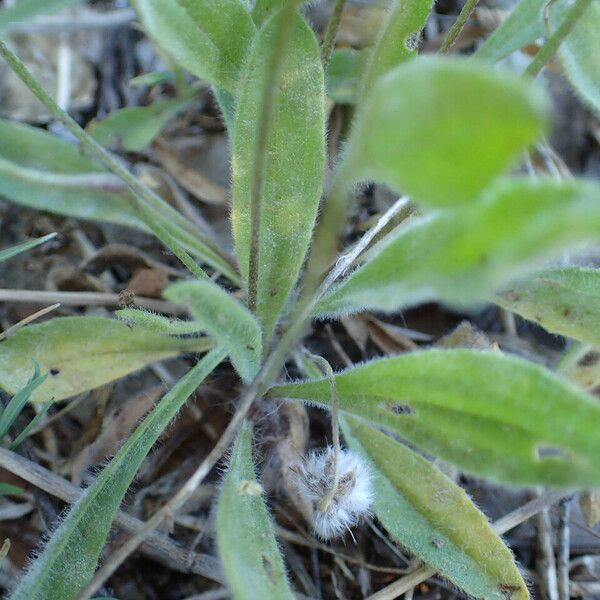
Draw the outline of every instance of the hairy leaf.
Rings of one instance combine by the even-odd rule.
[[[545,269],[517,282],[493,297],[493,301],[507,309],[518,314],[527,319],[536,322],[550,332],[574,338],[600,347],[600,270],[591,268],[573,267]]]
[[[257,26],[260,27],[263,23],[283,6],[283,0],[256,0],[256,1],[252,10],[252,17]]]
[[[568,79],[581,98],[585,102],[600,115],[600,5],[599,1],[594,1],[580,18],[573,30],[560,46],[558,54]],[[551,3],[550,13],[553,17],[552,21],[557,28],[572,4],[566,0],[560,0],[555,4]]]
[[[394,431],[424,450],[456,464],[467,472],[511,483],[529,485],[596,487],[600,484],[600,466],[597,459],[600,448],[600,406],[597,401],[539,365],[514,357],[498,353],[467,350],[429,350],[369,362],[336,375],[336,384],[342,412],[351,414]],[[297,398],[326,407],[330,400],[329,381],[322,380],[293,383],[272,388],[270,394],[276,397]]]
[[[43,244],[56,236],[56,233],[51,233],[39,238],[17,244],[4,249],[0,251],[0,262],[5,261],[21,253]]]
[[[498,26],[479,49],[474,54],[475,58],[492,62],[498,61],[524,46],[545,35],[546,31],[543,12],[544,7],[548,4],[548,0],[520,0],[506,20]]]
[[[144,327],[156,333],[172,335],[181,335],[195,333],[204,330],[203,325],[195,321],[186,321],[171,317],[167,317],[144,310],[138,309],[123,309],[115,312],[115,315],[122,319],[126,324]]]
[[[78,218],[106,221],[147,230],[136,212],[134,200],[123,183],[95,162],[83,156],[76,146],[42,130],[12,121],[0,119],[0,138],[3,142],[0,146],[0,195],[17,203],[36,209]],[[191,226],[187,219],[164,202],[159,212],[155,213],[156,220],[184,248],[234,281],[238,281],[239,277],[228,262],[218,255],[202,241],[200,232]]]
[[[30,325],[21,329],[14,335],[0,343],[0,387],[13,394],[23,387],[29,379],[31,360],[37,360],[44,372],[49,372],[49,378],[30,395],[33,402],[52,398],[57,401],[97,387],[136,371],[153,362],[172,357],[182,352],[203,352],[214,344],[206,338],[181,338],[159,335],[140,327],[131,328],[119,321],[107,318],[86,316],[56,318],[45,323]]]
[[[164,293],[164,297],[178,304],[187,306],[195,320],[199,324],[217,340],[227,351],[234,366],[244,381],[250,381],[259,370],[262,348],[260,325],[252,314],[242,304],[212,281],[204,280],[202,281],[176,283],[168,287]]]
[[[491,189],[475,204],[437,213],[403,225],[375,246],[363,265],[324,298],[318,309],[320,314],[337,315],[367,308],[388,311],[430,300],[441,300],[464,306],[482,299],[552,255],[563,251],[566,245],[577,245],[600,238],[600,206],[598,202],[599,188],[593,184],[575,180],[568,181],[511,179],[503,181]]]
[[[267,144],[267,156],[261,197],[258,251],[257,312],[264,326],[265,340],[269,338],[280,312],[297,278],[309,244],[321,194],[324,168],[324,78],[319,49],[313,32],[298,13],[294,13],[290,37],[283,56],[273,124]],[[268,75],[269,61],[281,17],[277,15],[267,21],[259,33],[248,59],[240,87],[232,137],[232,197],[233,201],[232,222],[237,256],[243,276],[248,279],[251,232],[251,190],[259,132],[256,116],[261,108],[262,92]]]
[[[96,480],[73,506],[50,538],[42,553],[32,562],[25,576],[10,595],[10,600],[62,600],[75,597],[93,575],[102,549],[110,532],[112,522],[121,503],[142,462],[161,434],[188,398],[224,357],[225,353],[218,348],[211,351],[168,392],[142,422],[100,474]]]
[[[416,39],[425,25],[433,4],[433,0],[393,0],[388,10],[386,21],[380,31],[374,46],[369,52],[369,57],[361,84],[361,98],[365,98],[368,93],[379,79],[394,67],[417,55],[417,46]]]
[[[355,104],[358,99],[358,90],[363,70],[366,63],[367,55],[365,50],[356,50],[349,48],[342,48],[334,50],[327,72],[326,85],[327,91],[327,95],[338,104]]]
[[[342,421],[344,437],[351,448],[369,460],[373,464],[375,495],[375,513],[390,535],[413,554],[437,570],[456,585],[475,598],[506,600],[506,589],[512,589],[512,600],[523,600],[529,597],[527,588],[511,553],[491,527],[486,518],[475,506],[462,488],[456,485],[431,463],[413,451],[358,418],[348,417]]]
[[[142,150],[147,146],[157,137],[168,122],[190,104],[190,99],[184,97],[171,100],[159,101],[148,106],[128,107],[111,112],[107,117],[99,121],[94,121],[87,129],[95,140],[106,146],[118,145],[128,151],[136,152]]]
[[[217,542],[226,577],[235,600],[253,600],[257,598],[268,600],[290,600],[294,598],[288,583],[282,558],[279,552],[268,513],[262,497],[263,489],[256,480],[252,458],[252,429],[246,422],[242,427],[234,445],[226,475],[222,485],[217,505],[216,526]]]
[[[476,62],[457,59],[420,57],[406,62],[389,72],[374,85],[367,96],[349,140],[339,176],[348,181],[375,180],[384,182],[418,202],[435,206],[448,206],[471,201],[498,175],[512,165],[520,154],[543,133],[546,127],[546,101],[542,93],[529,82],[507,72],[498,72]]]
[[[55,12],[81,1],[82,0],[44,0],[44,3],[37,0],[17,0],[10,6],[0,10],[0,34],[14,26],[20,24],[41,14],[47,14]]]
[[[240,0],[212,0],[199,2],[195,0],[133,0],[133,5],[140,17],[146,33],[180,65],[198,77],[233,93],[236,89],[241,67],[246,55],[248,46],[255,32],[255,28],[245,3]]]

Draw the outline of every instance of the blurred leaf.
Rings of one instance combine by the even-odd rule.
[[[522,47],[545,35],[546,31],[543,11],[549,0],[520,0],[506,20],[487,38],[482,46],[475,52],[474,57],[485,61],[496,62]]]
[[[96,141],[106,146],[119,145],[127,151],[136,152],[141,151],[157,137],[168,122],[190,104],[191,98],[182,97],[176,99],[156,102],[148,106],[128,107],[111,112],[108,116],[100,121],[93,121],[88,127],[88,131]]]
[[[314,33],[298,13],[294,13],[289,40],[282,61],[279,86],[272,129],[267,145],[267,155],[261,201],[258,280],[257,285],[257,312],[264,326],[265,341],[269,338],[284,304],[297,279],[309,245],[321,195],[324,169],[325,136],[324,127],[324,78],[319,50]],[[256,116],[261,108],[262,94],[270,63],[269,59],[280,17],[276,16],[265,23],[252,48],[241,83],[232,136],[232,221],[236,250],[241,271],[247,281],[248,275],[251,231],[250,202],[258,135]]]
[[[600,115],[600,2],[594,1],[578,21],[573,30],[560,46],[558,54],[568,79],[582,100]],[[552,21],[557,28],[566,13],[572,4],[565,0],[559,0],[555,3],[551,3],[550,13],[553,17]]]
[[[48,374],[40,375],[40,366],[34,359],[34,371],[29,380],[24,387],[17,391],[8,403],[7,406],[0,411],[0,440],[5,436],[28,402],[34,390],[44,383],[48,376]]]
[[[354,104],[357,102],[358,90],[362,74],[367,58],[367,54],[364,50],[360,51],[349,48],[343,48],[334,50],[328,69],[326,83],[327,95],[338,104]]]
[[[18,434],[9,446],[10,451],[17,448],[43,420],[53,403],[53,400],[49,400],[40,405],[34,417]]]
[[[374,247],[362,266],[324,297],[318,308],[320,314],[337,315],[368,308],[389,311],[431,300],[440,300],[462,306],[486,299],[488,295],[554,254],[564,251],[566,245],[582,246],[583,242],[600,239],[600,222],[599,187],[593,184],[575,180],[558,182],[554,180],[506,179],[490,189],[477,203],[417,219],[400,227]]]
[[[147,230],[136,212],[134,200],[123,183],[96,163],[82,155],[77,147],[41,129],[8,120],[0,119],[0,195],[18,204],[41,210],[78,218],[106,221]],[[155,214],[156,219],[181,246],[237,283],[239,279],[232,266],[204,243],[200,232],[191,226],[187,219],[164,202],[159,212]]]
[[[134,309],[124,309],[115,311],[115,315],[121,319],[128,325],[134,325],[146,328],[155,333],[173,335],[184,335],[199,332],[203,330],[203,325],[195,321],[187,321],[171,317],[167,317],[152,313],[146,310]]]
[[[448,206],[471,201],[497,176],[514,163],[519,155],[543,133],[546,127],[546,101],[541,92],[530,83],[513,74],[495,71],[474,61],[457,59],[420,57],[404,63],[384,76],[370,91],[361,109],[347,147],[339,176],[348,181],[375,180],[385,182],[398,191],[408,194],[416,201],[435,206]]]
[[[16,486],[2,482],[0,482],[0,496],[7,495],[19,495],[25,493],[25,490],[17,486]]]
[[[129,85],[133,87],[150,87],[164,83],[174,82],[176,78],[174,71],[164,70],[163,71],[159,71],[144,73],[129,80]]]
[[[256,0],[252,12],[252,17],[258,28],[271,16],[279,9],[283,6],[283,0]]]
[[[545,269],[513,284],[509,288],[494,296],[492,300],[505,308],[541,325],[548,331],[600,346],[600,270],[580,267],[566,267]]]
[[[393,68],[409,59],[417,56],[417,44],[414,38],[419,35],[425,25],[433,4],[433,0],[393,0],[388,10],[385,24],[381,28],[374,46],[369,52],[369,58],[363,73],[360,96],[363,100],[379,79]]]
[[[378,519],[394,539],[416,556],[434,568],[469,595],[478,598],[506,600],[506,589],[512,590],[512,600],[529,599],[527,588],[511,553],[491,527],[486,518],[475,506],[462,488],[456,485],[431,463],[413,451],[359,419],[348,417],[342,420],[344,436],[350,448],[367,458],[373,464],[375,495],[374,509]]]
[[[109,534],[113,520],[122,501],[141,464],[159,437],[188,398],[224,357],[224,352],[218,348],[213,350],[175,384],[150,413],[145,418],[94,482],[71,508],[64,519],[52,534],[44,549],[30,565],[27,572],[10,596],[10,600],[64,600],[75,597],[88,582],[94,573],[102,549]]]
[[[423,450],[454,463],[467,472],[514,484],[566,487],[600,487],[600,467],[597,458],[600,451],[600,406],[595,398],[582,392],[543,367],[516,357],[489,352],[468,350],[427,350],[369,362],[335,375],[341,411],[361,418],[394,431]],[[299,399],[326,407],[330,399],[329,381],[322,379],[277,386],[270,390],[270,396]]]
[[[266,600],[292,600],[294,596],[289,587],[282,558],[279,552],[268,513],[262,497],[263,489],[256,479],[252,457],[252,428],[245,422],[238,435],[231,454],[229,466],[222,485],[217,505],[216,526],[217,542],[226,577],[235,600],[254,600],[258,598]]]
[[[0,34],[14,26],[21,24],[41,14],[48,14],[77,3],[82,0],[45,0],[41,3],[40,0],[16,0],[13,5],[0,9]]]
[[[154,362],[176,356],[182,352],[203,352],[213,346],[212,342],[206,338],[178,338],[155,334],[141,327],[131,328],[119,321],[107,318],[86,316],[57,318],[41,324],[30,325],[19,330],[16,334],[0,343],[0,387],[13,394],[26,385],[30,375],[31,360],[37,360],[44,372],[49,372],[48,379],[31,394],[31,401],[36,402],[53,398],[56,402],[122,377]]]
[[[11,246],[0,251],[0,262],[5,261],[21,253],[43,244],[56,236],[56,233],[51,233],[36,239],[24,242]]]
[[[192,282],[182,282],[171,285],[164,291],[164,297],[173,302],[188,307],[196,322],[214,337],[227,350],[233,364],[243,380],[249,382],[256,374],[260,366],[262,352],[261,333],[260,326],[252,314],[230,294],[211,281],[204,280]]]
[[[147,34],[177,63],[198,77],[233,93],[236,89],[241,67],[245,59],[249,45],[255,33],[255,28],[245,3],[240,0],[214,0],[199,2],[195,0],[133,0],[132,4],[136,10]]]

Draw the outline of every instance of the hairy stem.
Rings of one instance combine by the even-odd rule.
[[[442,43],[439,50],[440,53],[447,53],[454,43],[464,26],[466,22],[478,3],[478,0],[467,0]]]
[[[269,55],[269,61],[266,80],[263,87],[259,114],[257,118],[257,136],[254,154],[254,168],[252,176],[250,195],[250,225],[251,229],[248,271],[248,305],[251,311],[256,312],[259,267],[260,261],[260,235],[261,205],[267,162],[269,141],[275,119],[279,80],[285,52],[291,29],[292,18],[295,5],[291,0],[287,0],[280,12],[279,21],[272,50]]]
[[[322,64],[326,72],[334,49],[343,11],[346,0],[335,0],[334,7],[325,32],[321,48]]]
[[[535,77],[552,57],[554,56],[560,45],[573,29],[579,20],[591,4],[592,0],[577,0],[569,10],[563,21],[553,34],[549,37],[530,63],[525,71],[525,75]]]

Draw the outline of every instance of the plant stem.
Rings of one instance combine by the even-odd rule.
[[[442,43],[439,50],[440,53],[446,53],[451,47],[462,30],[466,22],[478,3],[478,0],[467,0]]]
[[[133,193],[136,201],[136,207],[140,213],[145,208],[156,212],[159,219],[167,222],[170,217],[174,222],[169,224],[170,228],[175,223],[189,232],[189,225],[186,219],[162,200],[158,195],[144,185],[86,132],[82,127],[63,110],[56,103],[46,92],[19,58],[0,39],[0,54],[15,73],[31,91],[46,107],[55,118],[66,126],[69,131],[78,139],[83,150],[88,152],[125,183]],[[223,262],[223,272],[235,276],[230,260],[214,242],[205,236],[202,243]],[[140,216],[152,231],[156,228],[145,218],[146,212]],[[180,247],[176,249],[170,248],[176,255],[186,251]],[[200,233],[194,230],[195,236]],[[190,256],[188,260],[193,261]]]
[[[576,0],[575,2],[560,25],[553,34],[549,37],[530,63],[525,71],[525,75],[535,77],[550,59],[554,56],[560,45],[573,29],[579,20],[591,4],[592,0]]]
[[[346,0],[335,0],[332,13],[327,25],[322,44],[321,51],[322,61],[324,70],[327,71],[335,45],[343,11]]]
[[[257,135],[254,156],[254,165],[250,193],[250,242],[248,272],[248,305],[251,311],[256,312],[260,255],[260,235],[261,205],[267,162],[270,138],[275,118],[279,81],[288,40],[291,29],[292,18],[295,5],[291,0],[287,0],[284,5],[278,17],[279,21],[275,34],[274,43],[268,58],[267,73],[262,92],[259,114],[256,121]]]
[[[333,480],[330,488],[320,502],[319,506],[319,510],[323,512],[327,511],[336,493],[339,483],[339,459],[341,448],[339,430],[339,401],[334,373],[328,361],[320,356],[311,354],[310,356],[324,376],[328,379],[330,387],[331,401],[331,416],[332,438],[334,454],[333,475]]]

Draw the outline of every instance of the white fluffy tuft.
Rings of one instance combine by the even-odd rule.
[[[368,464],[357,454],[349,450],[341,450],[339,456],[339,479],[337,488],[329,505],[325,511],[320,510],[320,502],[332,488],[334,481],[334,449],[329,447],[324,450],[312,451],[299,463],[292,467],[294,475],[293,482],[300,496],[311,505],[313,510],[312,523],[314,531],[321,539],[328,540],[338,537],[357,524],[360,518],[369,514],[373,499],[372,475]]]

